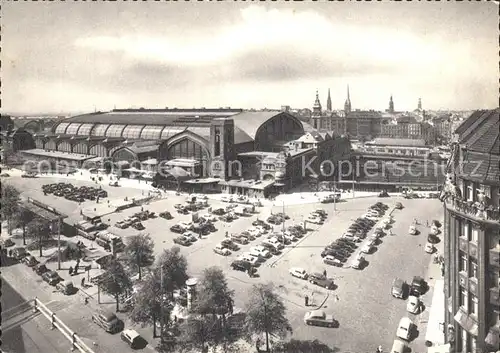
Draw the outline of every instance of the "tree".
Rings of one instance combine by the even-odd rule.
[[[7,221],[8,229],[8,233],[11,234],[12,230],[12,221],[13,217],[17,214],[19,208],[18,203],[20,194],[18,190],[9,184],[4,184],[6,185],[2,185],[1,210],[2,218],[5,218]]]
[[[103,275],[99,283],[101,289],[106,293],[111,295],[115,298],[116,302],[116,311],[119,312],[119,298],[131,292],[132,287],[132,283],[130,277],[124,268],[122,264],[115,259],[114,259],[109,262],[108,267],[106,271]]]
[[[152,265],[154,262],[154,257],[153,253],[154,249],[154,243],[149,235],[140,234],[130,238],[125,250],[126,257],[129,264],[133,267],[137,268],[139,276],[139,280],[143,279],[142,278],[142,273],[141,268]]]
[[[216,317],[210,316],[197,316],[183,322],[180,327],[181,334],[178,341],[180,350],[190,351],[195,350],[201,350],[201,352],[207,352],[210,345],[215,341],[217,341],[217,337],[220,336],[220,322]]]
[[[319,353],[334,353],[338,351],[338,349],[329,347],[325,344],[317,340],[297,340],[293,339],[288,342],[283,343],[274,348],[273,351],[277,353],[312,353],[310,352]]]
[[[33,222],[34,217],[33,213],[23,208],[24,209],[21,209],[17,215],[20,223],[21,223],[23,232],[23,245],[26,245],[26,238],[27,226],[32,220]]]
[[[161,292],[160,278],[154,274],[151,275],[147,277],[140,289],[134,297],[135,302],[130,315],[131,320],[144,326],[149,324],[153,324],[153,336],[157,337],[156,324],[159,320],[163,325],[168,321],[166,320],[170,315],[172,305],[161,305],[166,304],[164,299],[165,299]]]
[[[170,249],[165,249],[160,255],[154,270],[155,275],[160,278],[160,283],[163,293],[167,293],[173,300],[173,294],[175,290],[183,287],[189,277],[187,274],[187,260],[180,252],[180,247],[173,247]]]
[[[43,255],[43,243],[47,240],[51,238],[50,230],[48,222],[44,219],[39,217],[34,217],[27,225],[26,229],[28,237],[34,239],[34,240],[38,246],[39,250],[39,256],[42,257]],[[24,240],[24,235],[23,238]]]
[[[264,333],[266,338],[266,349],[269,353],[269,334],[283,339],[287,334],[292,332],[291,326],[286,316],[286,309],[284,303],[275,291],[272,284],[260,284],[253,287],[250,299],[247,308],[247,315],[245,323],[248,338],[255,334],[259,335]]]
[[[198,283],[197,294],[193,307],[195,312],[200,315],[198,322],[192,325],[183,326],[181,327],[190,332],[190,343],[203,348],[206,343],[215,348],[222,344],[224,352],[228,350],[229,342],[232,335],[227,326],[226,316],[232,313],[234,298],[234,291],[229,289],[224,273],[220,268],[214,266],[204,270],[202,277]],[[205,333],[206,326],[211,328],[209,337]]]

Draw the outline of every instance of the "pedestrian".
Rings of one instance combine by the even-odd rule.
[[[445,274],[445,267],[443,263],[442,262],[440,268],[441,266],[441,274],[443,278]]]
[[[429,222],[430,221],[426,220],[426,227],[429,227]]]
[[[89,301],[88,298],[89,297],[85,297],[84,301],[85,305],[87,305]]]
[[[309,297],[307,295],[304,297],[305,305],[306,307],[309,306]]]
[[[13,253],[13,251],[11,248],[9,251],[9,257],[12,257]]]
[[[326,278],[327,277],[327,273],[326,268],[323,272],[323,276]]]
[[[198,239],[201,239],[202,238],[202,234],[200,230],[198,237]]]
[[[81,282],[81,287],[84,288],[85,286],[85,277],[82,277]]]
[[[380,344],[377,349],[377,353],[382,353],[382,347]]]
[[[229,237],[228,232],[227,230],[225,233],[225,237],[228,238]]]
[[[73,274],[73,267],[70,266],[69,271],[69,275],[72,276]]]

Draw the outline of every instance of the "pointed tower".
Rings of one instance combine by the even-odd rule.
[[[394,108],[394,104],[392,95],[390,96],[389,107],[388,111],[389,113],[393,113],[395,112]]]
[[[311,118],[312,119],[313,127],[316,129],[320,129],[321,125],[321,121],[322,109],[321,104],[319,98],[319,94],[317,90],[316,92],[316,97]]]
[[[327,106],[327,111],[331,112],[332,110],[332,104],[330,92],[330,89],[328,89]]]
[[[344,107],[345,116],[347,117],[347,116],[351,111],[351,104],[350,97],[349,86],[347,86],[347,98],[345,102]]]
[[[417,108],[420,112],[422,109],[422,102],[420,97],[418,100],[418,108]]]

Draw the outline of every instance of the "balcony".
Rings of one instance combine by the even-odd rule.
[[[469,244],[469,255],[477,259],[478,257],[478,252],[477,243],[470,241]]]
[[[451,209],[463,215],[474,219],[493,223],[498,224],[500,221],[500,208],[491,206],[484,207],[478,202],[474,203],[470,201],[466,201],[456,197],[452,197],[451,195],[443,199],[449,209]]]
[[[468,253],[468,242],[467,238],[463,237],[459,237],[459,247],[462,252],[467,253]]]
[[[478,278],[470,277],[468,281],[469,285],[469,291],[474,295],[477,297],[478,296],[477,279]]]
[[[464,288],[468,288],[468,274],[464,271],[460,271],[459,274],[459,282],[460,286]]]
[[[489,250],[489,264],[496,267],[500,267],[500,249],[498,248],[493,249]]]
[[[500,306],[500,301],[499,288],[495,287],[494,288],[490,288],[490,304],[494,305],[495,306]]]

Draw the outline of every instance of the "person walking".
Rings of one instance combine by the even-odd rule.
[[[73,267],[70,266],[68,272],[69,270],[69,275],[72,276],[73,274]]]
[[[81,282],[81,287],[84,288],[85,286],[85,277],[82,277]]]
[[[323,275],[326,279],[327,277],[327,273],[326,268],[323,272]]]
[[[304,298],[306,308],[308,305],[309,307],[309,298],[307,294]]]

